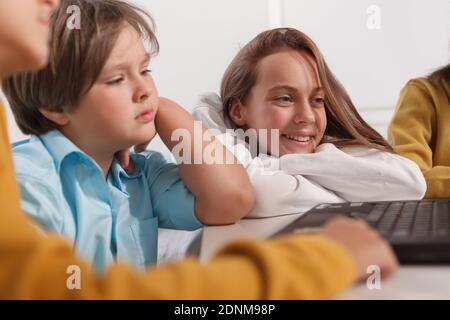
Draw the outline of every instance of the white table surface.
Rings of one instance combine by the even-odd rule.
[[[381,279],[381,289],[368,289],[365,283],[358,283],[336,298],[339,299],[450,299],[450,266],[401,266],[396,274],[387,279]],[[299,217],[299,215],[288,215],[284,216],[256,219],[244,219],[233,225],[208,227],[204,227],[200,250],[200,260],[207,261],[220,249],[226,244],[234,240],[240,239],[257,238],[262,239],[267,238]]]

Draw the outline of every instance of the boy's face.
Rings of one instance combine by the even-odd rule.
[[[279,150],[271,150],[271,136],[269,131],[266,138],[268,152],[275,155],[312,153],[323,138],[326,126],[325,98],[318,75],[316,64],[310,56],[303,52],[291,50],[272,54],[260,60],[257,66],[258,70],[258,76],[257,83],[252,89],[246,103],[233,106],[229,114],[238,125],[256,129],[259,133],[259,129],[279,129]]]
[[[112,52],[98,78],[90,90],[81,98],[80,103],[73,111],[67,114],[69,122],[62,130],[67,132],[77,145],[99,152],[109,153],[118,151],[150,140],[156,133],[154,121],[158,104],[158,93],[148,67],[150,57],[144,47],[141,37],[131,26],[127,25],[120,33]]]
[[[59,4],[59,0],[0,0],[0,60],[0,76],[5,76],[15,72],[36,69],[45,66],[48,60],[49,47],[48,49],[50,31],[49,22],[51,14],[55,8]]]

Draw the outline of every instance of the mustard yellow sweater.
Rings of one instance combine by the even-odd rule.
[[[443,198],[450,197],[450,84],[441,79],[437,84],[425,78],[410,80],[401,92],[396,110],[388,131],[389,140],[395,151],[415,162],[421,169],[427,181],[427,190],[425,198]]]
[[[3,108],[0,104],[0,283],[0,298],[14,299],[18,298],[43,299],[172,299],[305,299],[330,298],[351,284],[355,278],[356,270],[353,259],[345,249],[332,241],[320,236],[293,236],[267,242],[251,241],[240,241],[226,247],[210,263],[203,265],[193,259],[156,268],[140,273],[124,265],[114,264],[104,277],[96,276],[86,263],[76,257],[72,249],[66,242],[54,235],[45,236],[37,232],[21,211],[19,205],[19,195],[14,176],[10,147],[6,131]],[[70,290],[67,286],[68,277],[73,274],[67,272],[70,265],[80,266],[81,272],[81,289]]]

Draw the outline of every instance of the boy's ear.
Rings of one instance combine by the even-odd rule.
[[[229,116],[232,121],[238,126],[242,127],[246,125],[246,116],[244,108],[245,108],[241,103],[240,101],[236,101],[231,104],[231,105],[229,109]]]
[[[43,107],[39,109],[39,110],[44,117],[60,126],[64,126],[68,124],[69,123],[69,119],[65,113],[61,112],[50,111],[47,109]]]

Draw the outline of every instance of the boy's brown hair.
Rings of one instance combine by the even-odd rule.
[[[42,108],[56,112],[65,112],[73,110],[78,104],[80,99],[92,86],[98,77],[106,62],[115,44],[119,34],[126,24],[130,25],[137,31],[152,50],[151,54],[156,54],[159,50],[159,45],[153,30],[155,26],[152,17],[141,9],[124,1],[114,0],[61,0],[60,5],[52,15],[51,24],[52,34],[50,42],[50,57],[48,67],[38,72],[25,72],[7,78],[2,81],[2,88],[11,106],[16,122],[23,133],[39,135],[59,127],[58,125],[44,117],[38,109]],[[80,14],[80,28],[69,29],[67,22],[71,14],[66,10],[73,5],[78,6]]]

